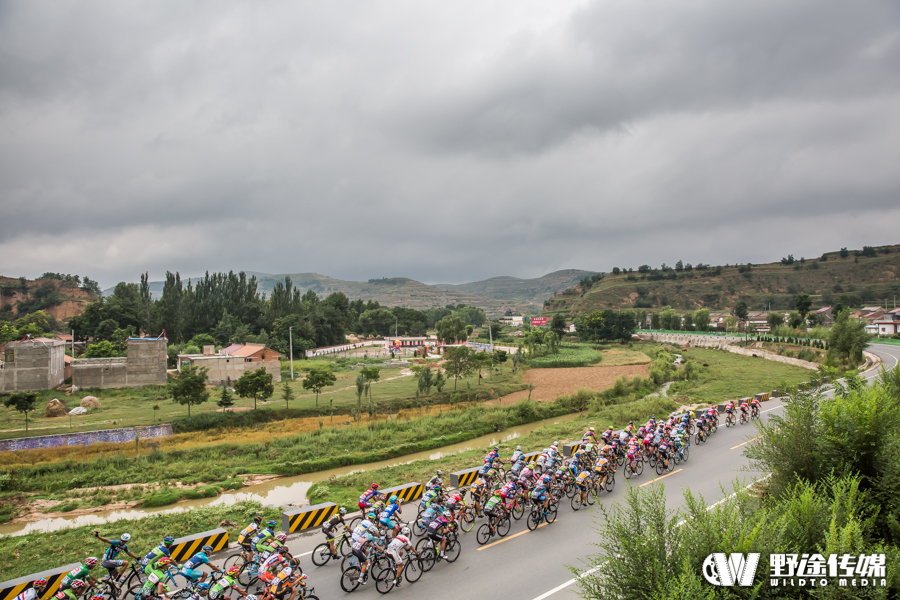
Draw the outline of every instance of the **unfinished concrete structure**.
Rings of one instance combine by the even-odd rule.
[[[37,338],[11,342],[6,345],[4,362],[0,363],[0,393],[7,393],[25,391],[34,391],[55,388],[63,384],[65,367],[64,356],[65,343],[63,341],[44,338]]]
[[[139,387],[147,385],[165,385],[166,381],[167,356],[166,352],[167,342],[166,338],[130,338],[127,343],[127,357],[80,359],[72,360],[72,384],[79,389],[94,388],[102,389],[109,388]]]

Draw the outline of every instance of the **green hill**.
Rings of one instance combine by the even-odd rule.
[[[728,310],[741,301],[745,301],[751,310],[778,309],[790,309],[795,294],[803,292],[813,296],[814,307],[828,306],[839,301],[851,306],[885,305],[893,306],[894,296],[900,296],[900,244],[862,251],[850,251],[842,258],[840,252],[829,252],[816,259],[797,260],[790,264],[774,263],[755,265],[738,265],[711,267],[700,265],[689,270],[655,269],[642,273],[637,271],[606,276],[585,290],[580,287],[571,288],[554,296],[544,304],[544,314],[578,315],[606,308],[660,308],[666,306],[682,309],[707,308],[713,310]]]
[[[452,284],[438,284],[434,286],[444,290],[453,291],[506,301],[539,306],[556,293],[576,285],[584,277],[594,275],[594,271],[585,271],[574,269],[567,269],[553,272],[538,278],[526,279],[505,276],[492,278],[481,281],[456,285]]]

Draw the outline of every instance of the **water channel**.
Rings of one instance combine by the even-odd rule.
[[[173,506],[154,509],[136,509],[110,510],[68,517],[57,517],[28,522],[11,523],[0,525],[0,535],[23,535],[31,533],[52,531],[88,525],[100,525],[121,519],[134,520],[153,514],[164,514],[177,513],[208,505],[222,504],[228,505],[247,500],[257,501],[266,506],[280,507],[288,504],[301,505],[308,504],[306,493],[313,484],[337,476],[402,464],[425,459],[434,460],[457,453],[508,441],[527,434],[545,425],[565,422],[573,419],[579,414],[575,413],[519,426],[434,450],[412,454],[372,463],[344,467],[308,474],[281,478],[235,491],[226,492],[215,498],[185,501]]]

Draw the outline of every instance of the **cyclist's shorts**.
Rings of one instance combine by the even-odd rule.
[[[400,554],[398,551],[392,550],[388,550],[388,552],[393,558],[395,562],[398,566],[404,564],[404,559]]]
[[[363,550],[355,549],[352,550],[353,555],[357,557],[359,559],[360,563],[361,564],[367,561],[368,560],[366,554]]]
[[[112,570],[117,569],[123,566],[125,562],[124,560],[104,560],[100,563],[102,567],[108,570]]]
[[[335,539],[335,533],[334,529],[330,526],[327,525],[322,527],[322,532],[326,537],[328,541]]]
[[[544,502],[547,498],[544,492],[538,494],[538,492],[533,492],[531,496],[533,500]],[[578,486],[581,487],[583,490],[583,486]]]
[[[368,503],[364,502],[358,502],[358,506],[361,510],[365,511],[369,506]]]
[[[393,528],[395,527],[395,523],[390,519],[380,519],[379,522],[386,527],[394,529]]]
[[[181,575],[188,579],[192,581],[199,579],[203,575],[203,571],[191,569],[184,567],[181,571]]]
[[[438,541],[439,542],[444,540],[445,539],[443,535],[436,533],[430,532],[431,531],[427,532],[427,534],[430,539],[434,541]]]

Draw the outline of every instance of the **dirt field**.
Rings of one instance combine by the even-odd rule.
[[[649,364],[609,366],[601,366],[570,368],[532,369],[526,372],[524,376],[524,383],[531,383],[535,386],[531,396],[532,400],[541,401],[551,401],[561,395],[568,395],[583,387],[592,390],[601,390],[611,387],[617,377],[623,376],[630,379],[637,375],[644,377],[648,374]],[[528,397],[528,390],[504,396],[501,400],[501,404],[509,404]]]

